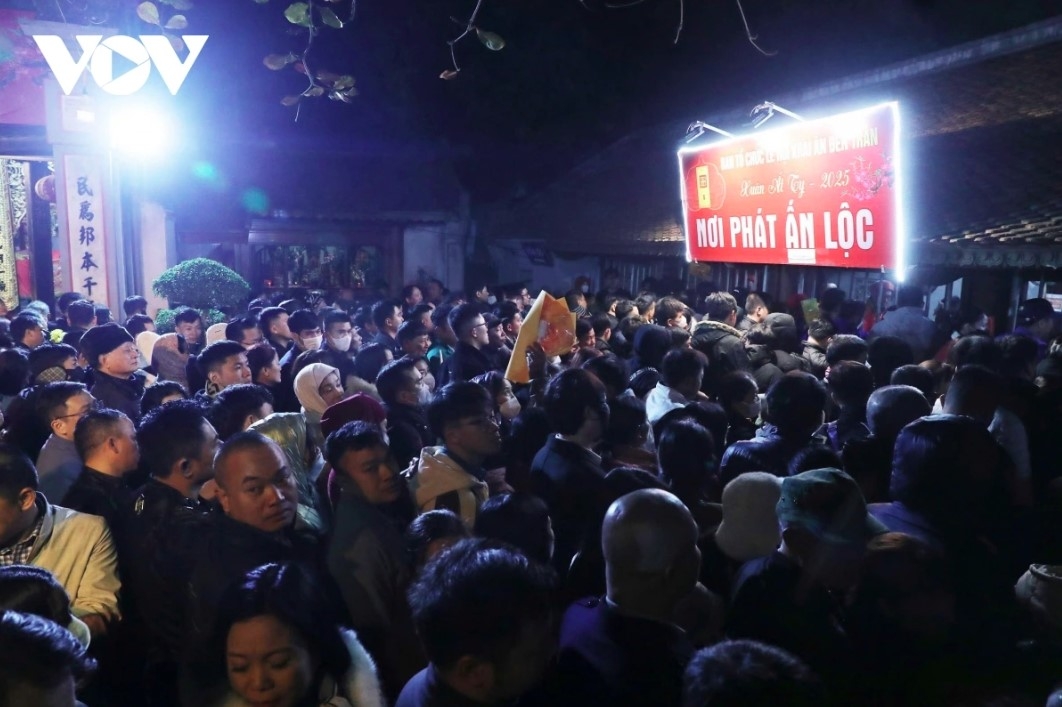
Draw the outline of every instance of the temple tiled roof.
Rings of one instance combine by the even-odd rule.
[[[818,86],[776,99],[779,104],[811,117],[890,99],[901,101],[907,150],[911,263],[1007,267],[1062,266],[1062,21],[1054,20],[928,56]],[[622,139],[542,191],[516,203],[498,206],[483,224],[488,237],[539,240],[557,252],[637,256],[682,256],[684,249],[675,153],[686,124],[670,124],[642,130]],[[743,121],[743,109],[711,117],[708,121],[725,128]]]

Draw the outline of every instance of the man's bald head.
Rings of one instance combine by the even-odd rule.
[[[700,565],[700,555],[696,545],[698,534],[697,526],[686,506],[671,493],[656,489],[646,489],[630,493],[615,501],[607,511],[602,528],[602,547],[605,560],[609,598],[623,608],[641,613],[667,609],[690,592],[696,583]],[[645,603],[657,605],[648,608]]]
[[[875,437],[894,440],[905,426],[915,420],[930,414],[931,409],[925,395],[916,387],[905,385],[890,385],[874,390],[867,403],[867,421],[869,429]]]
[[[279,459],[285,460],[283,452],[277,444],[264,435],[257,431],[248,430],[232,436],[221,446],[214,459],[215,479],[218,485],[224,488],[231,487],[232,483],[240,480],[235,476],[245,465],[248,455],[272,454],[274,451]]]

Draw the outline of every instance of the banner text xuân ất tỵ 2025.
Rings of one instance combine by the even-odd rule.
[[[903,236],[899,162],[899,116],[896,102],[721,141],[701,147],[685,147],[678,153],[688,254],[691,261],[808,265],[853,268],[903,270]]]

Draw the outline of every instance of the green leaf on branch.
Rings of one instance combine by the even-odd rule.
[[[305,27],[312,27],[312,22],[309,4],[304,2],[297,2],[288,6],[284,12],[284,16],[290,23]]]
[[[439,78],[445,80],[451,80],[457,78],[459,71],[451,69],[447,69],[441,73]]]
[[[344,24],[332,10],[327,8],[319,8],[319,13],[324,24],[334,28],[340,29],[343,28]]]
[[[271,54],[266,56],[263,60],[264,65],[271,70],[277,71],[296,61],[297,57],[290,53],[286,54]]]
[[[299,103],[301,99],[301,96],[290,95],[285,97],[281,100],[281,104],[285,106],[293,106]]]
[[[157,6],[151,2],[146,1],[139,4],[136,11],[139,18],[146,23],[154,25],[159,25],[160,21],[160,16]]]
[[[476,31],[477,36],[481,42],[489,49],[493,51],[501,51],[505,46],[505,40],[499,35],[493,32],[481,30],[477,28]]]
[[[309,97],[319,97],[325,94],[325,90],[323,87],[317,86],[312,86],[303,92],[302,96]]]
[[[349,75],[343,75],[334,81],[332,87],[334,90],[341,91],[350,89],[354,86],[355,78]]]
[[[171,17],[164,25],[165,29],[176,30],[182,30],[188,28],[188,23],[187,18],[183,15],[178,14]]]

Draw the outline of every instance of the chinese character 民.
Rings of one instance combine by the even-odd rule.
[[[88,185],[88,177],[84,176],[77,177],[77,192],[78,196],[94,196],[94,193]]]
[[[99,268],[98,264],[94,261],[91,252],[86,251],[83,255],[82,263],[80,269],[87,271],[94,268],[98,269]]]
[[[92,297],[93,289],[99,285],[91,276],[87,276],[83,283],[83,287],[87,292],[88,297]]]
[[[94,220],[94,214],[91,210],[91,201],[85,200],[80,203],[79,220],[88,221],[90,222]]]
[[[79,243],[82,245],[91,245],[95,240],[94,226],[81,226],[79,230]]]

